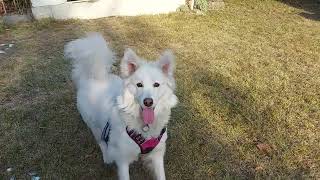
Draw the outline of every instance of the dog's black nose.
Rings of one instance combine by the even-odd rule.
[[[151,98],[145,98],[143,102],[145,106],[150,107],[153,105],[153,99]]]

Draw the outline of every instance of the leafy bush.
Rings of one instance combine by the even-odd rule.
[[[200,10],[203,11],[207,11],[208,9],[208,0],[195,0],[195,8]]]

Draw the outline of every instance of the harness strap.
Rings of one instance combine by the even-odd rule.
[[[140,147],[141,153],[142,154],[146,154],[152,151],[159,143],[163,135],[166,131],[166,128],[163,128],[159,136],[155,138],[153,137],[149,139],[146,140],[140,133],[138,133],[132,129],[133,130],[129,130],[127,126],[126,131],[127,129],[127,133],[134,142]]]
[[[108,145],[109,139],[110,134],[111,126],[109,122],[107,122],[102,132],[101,139],[106,142],[107,146]]]
[[[146,139],[140,134],[142,133],[138,133],[132,129],[130,131],[128,127],[126,127],[126,131],[129,136],[140,148],[141,154],[146,154],[152,151],[159,143],[160,142],[163,135],[166,131],[166,128],[163,128],[159,136],[155,138],[156,137],[152,137],[148,139]],[[109,141],[110,135],[111,126],[109,122],[107,122],[102,132],[101,139],[106,142],[107,146]]]

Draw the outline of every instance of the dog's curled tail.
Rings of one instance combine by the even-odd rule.
[[[108,74],[111,70],[111,67],[114,62],[114,54],[108,46],[108,43],[104,39],[102,35],[98,33],[89,33],[86,37],[69,42],[65,47],[65,56],[72,60],[73,69],[72,72],[72,78],[78,87],[81,80],[91,79],[100,80],[106,80]]]

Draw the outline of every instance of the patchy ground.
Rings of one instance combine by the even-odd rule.
[[[176,75],[178,88],[177,93],[180,100],[179,106],[173,110],[173,116],[169,126],[169,138],[165,164],[168,179],[246,179],[271,177],[283,179],[320,178],[320,21],[316,18],[305,18],[304,9],[277,1],[244,1],[228,0],[224,10],[217,12],[210,12],[204,16],[187,13],[179,13],[157,16],[125,17],[117,17],[88,21],[77,21],[55,22],[48,20],[30,24],[23,24],[7,29],[0,25],[0,44],[14,42],[15,46],[10,53],[0,55],[0,179],[4,178],[7,167],[14,167],[16,176],[20,179],[26,178],[29,171],[37,171],[43,179],[117,179],[114,167],[108,168],[103,165],[101,155],[92,135],[81,119],[75,105],[75,94],[70,78],[70,65],[63,57],[63,47],[66,42],[79,37],[90,31],[99,31],[108,39],[120,58],[125,47],[132,46],[142,57],[155,58],[161,50],[168,48],[173,49],[177,57],[177,68]],[[131,168],[132,179],[150,179],[148,172],[142,169],[139,163]]]

